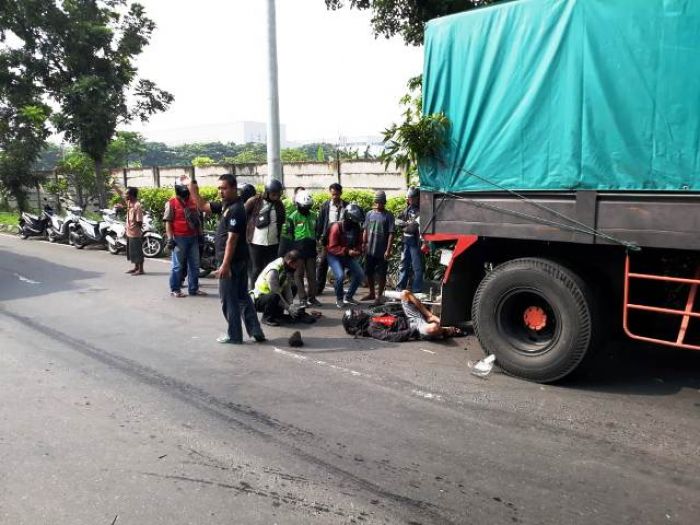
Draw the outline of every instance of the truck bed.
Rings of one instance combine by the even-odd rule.
[[[620,240],[633,243],[641,247],[687,250],[700,250],[700,192],[668,193],[633,192],[600,192],[592,190],[558,192],[526,192],[521,194],[525,199],[507,192],[473,192],[447,195],[424,191],[421,195],[421,222],[426,233],[473,234],[485,237],[590,244],[617,244],[614,240],[591,234],[591,228]],[[552,210],[572,220],[566,220],[547,210]]]

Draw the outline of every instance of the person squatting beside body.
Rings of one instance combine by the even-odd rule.
[[[262,313],[262,323],[271,326],[279,326],[284,320],[284,314],[286,310],[293,320],[297,313],[297,309],[293,305],[292,282],[296,271],[301,262],[299,252],[292,250],[283,257],[279,257],[266,266],[257,278],[255,286],[251,293],[257,311]]]

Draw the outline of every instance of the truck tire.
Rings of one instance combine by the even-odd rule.
[[[594,302],[593,295],[583,280],[568,268],[554,261],[538,258],[524,258],[509,261],[498,266],[481,281],[473,300],[472,312],[474,331],[486,353],[495,355],[498,364],[506,373],[536,382],[549,383],[563,378],[572,372],[582,363],[593,341],[594,319]]]

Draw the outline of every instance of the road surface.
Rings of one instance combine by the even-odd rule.
[[[210,297],[169,298],[166,261],[146,261],[147,276],[130,277],[125,259],[94,248],[82,250],[0,234],[0,524],[268,524],[391,523],[696,524],[700,513],[700,354],[610,345],[594,377],[558,386],[541,386],[496,373],[484,380],[468,374],[467,361],[483,357],[473,336],[442,343],[391,344],[345,337],[329,296],[323,296],[325,317],[318,325],[302,328],[306,346],[297,350],[287,347],[288,328],[267,329],[268,343],[221,346],[214,341],[224,328],[212,278],[202,282]]]

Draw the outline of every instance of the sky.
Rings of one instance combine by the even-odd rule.
[[[422,72],[422,48],[407,47],[401,39],[374,38],[370,24],[370,13],[347,10],[328,11],[323,0],[277,0],[277,20],[280,108],[280,121],[286,125],[287,139],[293,141],[324,139],[334,143],[338,136],[377,135],[400,115],[399,100],[405,93],[408,79]],[[150,44],[137,61],[140,76],[152,80],[175,96],[175,101],[167,112],[153,116],[147,124],[130,125],[129,129],[139,131],[149,138],[179,130],[186,137],[189,128],[247,120],[267,122],[267,51],[266,0],[140,0],[157,26]]]

